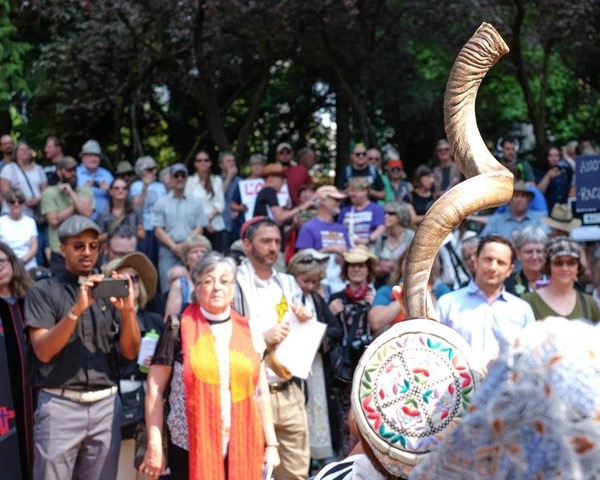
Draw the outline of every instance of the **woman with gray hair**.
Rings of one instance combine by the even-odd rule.
[[[506,289],[511,293],[520,296],[525,293],[534,291],[539,287],[547,284],[548,280],[543,270],[545,262],[544,253],[544,248],[548,240],[548,236],[542,228],[534,226],[528,226],[517,235],[513,241],[517,259],[521,265],[521,269],[516,271],[506,280],[505,285]]]
[[[157,265],[158,259],[158,242],[154,235],[154,230],[152,222],[152,210],[154,205],[158,199],[167,193],[166,186],[157,180],[157,165],[154,159],[148,155],[138,158],[135,164],[135,172],[139,179],[133,182],[130,187],[130,197],[135,208],[142,217],[142,224],[143,228],[138,230],[138,250],[146,254],[153,264]]]
[[[261,335],[253,335],[247,319],[231,309],[234,292],[236,267],[233,260],[214,252],[204,256],[192,270],[196,301],[185,309],[180,321],[169,318],[157,346],[149,371],[146,404],[146,423],[148,435],[148,448],[138,471],[155,480],[165,471],[166,463],[162,442],[163,420],[163,400],[166,389],[170,385],[169,410],[166,421],[169,433],[168,462],[173,478],[198,480],[203,479],[221,480],[243,478],[258,480],[262,477],[264,463],[273,466],[279,465],[278,444],[273,425],[269,390],[261,352],[266,348]]]

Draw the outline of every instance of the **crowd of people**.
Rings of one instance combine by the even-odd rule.
[[[352,146],[350,161],[333,183],[310,176],[317,154],[307,146],[295,152],[288,142],[278,144],[271,164],[259,153],[249,157],[249,176],[241,178],[234,154],[197,151],[190,166],[178,162],[161,170],[152,156],[118,163],[112,172],[102,166],[103,150],[96,140],[85,141],[77,157],[67,156],[61,137],[48,136],[44,150],[48,165],[39,165],[29,144],[0,136],[0,190],[3,204],[0,219],[0,457],[10,479],[119,478],[227,479],[258,478],[270,467],[276,480],[306,479],[331,463],[352,470],[354,462],[337,464],[360,445],[369,452],[367,427],[356,424],[353,383],[362,356],[375,340],[407,319],[400,292],[414,231],[439,197],[464,179],[444,138],[436,143],[432,165],[418,165],[410,182],[400,157],[384,159],[380,150],[359,143]],[[517,140],[506,136],[500,143],[499,161],[515,174],[513,198],[498,210],[474,214],[448,236],[436,257],[427,289],[438,321],[459,334],[475,364],[490,365],[538,320],[551,316],[600,322],[600,237],[577,241],[572,234],[581,225],[568,204],[576,189],[574,144],[545,151],[540,172],[517,156]],[[97,288],[109,278],[125,286],[125,294],[102,296]],[[383,478],[392,472],[375,450],[366,456]],[[347,478],[328,467],[318,478]]]

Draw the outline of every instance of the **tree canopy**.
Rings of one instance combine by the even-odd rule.
[[[0,127],[10,130],[9,119],[20,119],[11,129],[38,146],[47,134],[58,133],[65,138],[72,154],[89,137],[100,141],[112,162],[152,154],[163,164],[190,159],[195,150],[234,151],[241,163],[253,152],[273,153],[275,144],[286,139],[299,148],[307,144],[318,149],[322,164],[344,166],[352,140],[376,146],[391,145],[401,154],[409,169],[429,160],[436,140],[444,136],[442,105],[446,79],[456,54],[483,20],[492,23],[505,38],[512,52],[486,76],[478,98],[478,120],[483,136],[492,143],[519,123],[532,124],[538,150],[550,143],[591,136],[600,128],[600,63],[597,57],[600,0],[565,3],[554,0],[463,0],[441,3],[422,0],[325,0],[320,2],[263,0],[259,2],[232,0],[128,0],[34,0],[12,3],[0,0],[0,55],[4,62],[0,79]]]

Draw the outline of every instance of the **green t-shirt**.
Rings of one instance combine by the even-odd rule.
[[[575,319],[586,318],[592,322],[596,322],[600,321],[600,310],[592,296],[577,291],[577,301],[575,307],[571,313],[564,317],[568,319]],[[529,292],[522,295],[521,298],[530,304],[537,320],[540,320],[548,316],[564,316],[557,313],[549,307],[537,292]]]
[[[41,207],[42,214],[45,215],[50,212],[60,212],[73,204],[73,202],[70,196],[61,193],[58,185],[47,187],[42,194]],[[58,237],[58,227],[53,227],[48,224],[48,232],[49,244],[52,251],[56,253],[60,253],[60,243]],[[91,199],[93,209],[94,205],[93,194],[90,187],[77,187],[76,192],[78,196],[87,197]]]

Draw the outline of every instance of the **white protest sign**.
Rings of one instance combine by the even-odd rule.
[[[241,203],[247,207],[247,211],[245,213],[245,221],[249,220],[253,217],[256,200],[258,194],[264,185],[264,179],[260,178],[255,179],[246,179],[239,182],[240,193],[241,199]],[[288,203],[290,198],[289,190],[286,182],[277,194],[279,206],[285,207]]]

